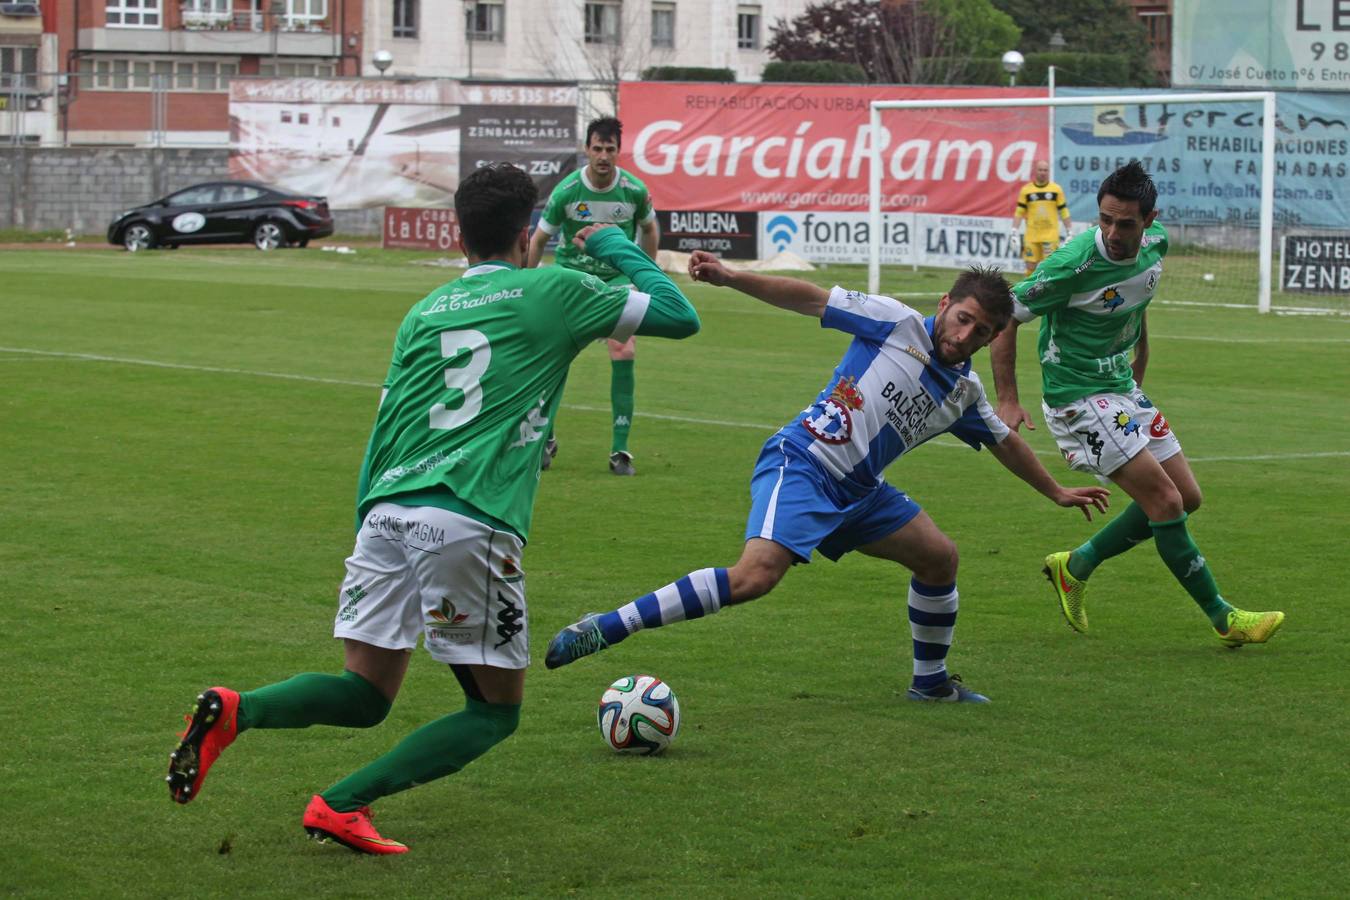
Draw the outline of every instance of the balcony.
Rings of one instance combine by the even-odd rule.
[[[80,30],[80,49],[106,52],[259,55],[336,57],[342,54],[341,35],[335,32],[330,17],[315,18],[283,13],[275,15],[266,11],[204,11],[185,4],[181,9],[178,26],[159,29],[106,27]]]

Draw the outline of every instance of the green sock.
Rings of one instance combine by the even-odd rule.
[[[1221,596],[1217,585],[1204,558],[1190,536],[1185,523],[1187,517],[1184,513],[1180,518],[1167,522],[1149,522],[1154,534],[1157,551],[1178,582],[1183,586],[1205,613],[1216,628],[1226,628],[1228,613],[1233,609]]]
[[[354,672],[346,671],[340,676],[311,673],[297,675],[288,680],[252,691],[241,693],[238,714],[238,727],[241,732],[248,728],[302,728],[318,724],[362,728],[376,726],[387,716],[392,704],[375,686]]]
[[[1100,564],[1111,557],[1122,554],[1136,545],[1152,538],[1153,533],[1146,515],[1137,503],[1131,502],[1121,513],[1116,516],[1083,544],[1072,552],[1068,565],[1069,572],[1075,579],[1086,580]]]
[[[628,440],[635,403],[635,360],[612,360],[611,397],[611,404],[613,416],[613,435],[611,453],[623,451],[628,452]]]
[[[343,812],[355,810],[385,796],[446,776],[458,771],[512,733],[519,723],[520,705],[492,704],[467,699],[465,708],[459,712],[428,723],[407,736],[392,750],[323,792],[322,797],[335,811]]]

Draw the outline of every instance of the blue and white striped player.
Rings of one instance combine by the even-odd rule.
[[[694,280],[733,288],[772,305],[820,319],[822,325],[854,336],[829,382],[814,403],[765,443],[753,473],[745,544],[739,561],[730,568],[703,568],[608,613],[587,615],[558,633],[547,648],[546,665],[553,669],[617,643],[636,631],[703,616],[769,593],[793,564],[809,562],[813,549],[834,561],[853,550],[901,564],[913,573],[907,596],[914,650],[913,680],[907,697],[920,701],[988,702],[988,698],[966,687],[945,668],[958,608],[956,547],[911,497],[886,482],[882,472],[898,457],[941,433],[950,433],[977,449],[984,445],[1002,465],[1060,506],[1080,508],[1090,521],[1092,508],[1105,512],[1108,492],[1102,487],[1064,488],[1048,473],[1025,442],[998,419],[969,360],[1007,325],[1013,310],[1008,284],[997,271],[976,268],[961,274],[930,318],[891,298],[820,286],[796,279],[732,271],[710,254],[697,250],[689,260]]]

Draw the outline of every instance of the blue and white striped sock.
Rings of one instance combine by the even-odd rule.
[[[634,632],[718,612],[730,595],[726,568],[706,568],[691,573],[675,582],[600,616],[597,623],[606,641],[611,645],[621,641]]]
[[[941,684],[948,678],[945,661],[952,642],[958,607],[959,594],[955,583],[939,586],[926,585],[912,578],[908,598],[908,612],[913,642],[913,687],[921,689],[931,688]]]

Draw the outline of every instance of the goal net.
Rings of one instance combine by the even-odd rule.
[[[1034,160],[1050,161],[1050,178],[1065,190],[1075,234],[1096,223],[1096,191],[1107,174],[1132,159],[1139,159],[1158,185],[1158,221],[1168,229],[1170,244],[1157,302],[1245,308],[1292,314],[1350,314],[1350,216],[1335,203],[1324,202],[1317,184],[1324,177],[1345,177],[1317,167],[1316,122],[1291,109],[1289,122],[1281,121],[1274,92],[1150,93],[1087,94],[1077,90],[1046,98],[933,99],[871,102],[871,130],[877,150],[869,154],[870,290],[902,294],[916,289],[918,273],[979,263],[1000,265],[1011,276],[1022,276],[1021,236],[1011,237],[1019,187],[1032,179]],[[906,148],[924,134],[959,131],[963,115],[971,122],[969,138],[950,142],[946,172],[979,182],[979,208],[964,208],[969,192],[931,190],[921,212],[910,214],[910,238],[903,247],[884,246],[885,223],[897,214],[886,207],[907,176]],[[988,216],[995,195],[999,214]],[[944,280],[933,274],[929,291]]]

